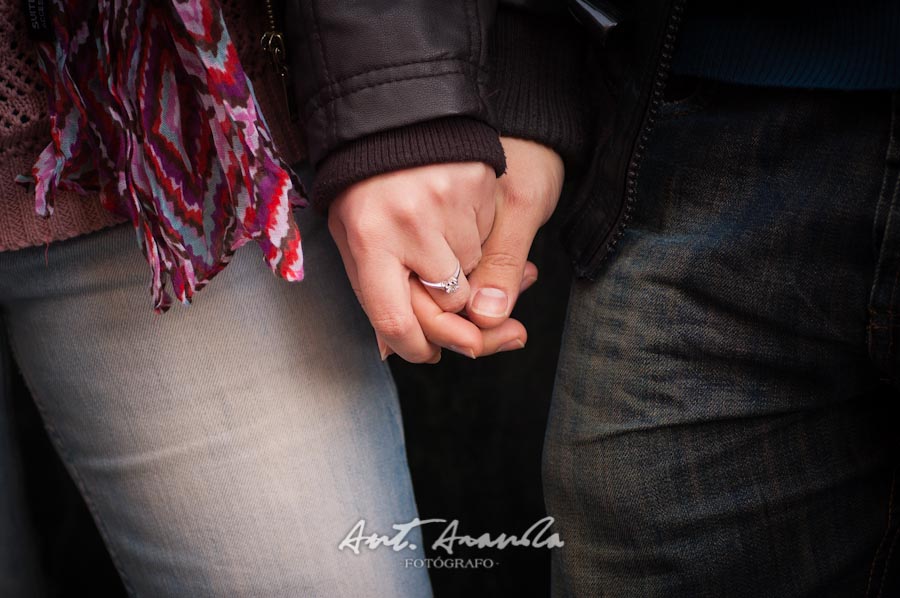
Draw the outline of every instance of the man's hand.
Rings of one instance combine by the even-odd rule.
[[[481,244],[491,230],[496,202],[497,180],[493,169],[484,164],[475,162],[432,165],[402,170],[374,177],[353,185],[341,194],[330,208],[329,227],[341,253],[350,281],[380,340],[403,358],[413,362],[431,362],[439,356],[440,348],[426,337],[426,332],[413,310],[413,298],[417,297],[421,308],[422,292],[443,312],[454,314],[464,308],[469,297],[469,286],[465,276],[481,259]],[[457,339],[451,348],[472,357],[484,351],[483,341],[473,325],[444,317],[443,322],[452,321],[458,333],[443,334]],[[429,281],[445,280],[455,273],[458,261],[462,269],[457,292],[449,294],[440,289],[417,288],[411,273]],[[509,340],[520,333],[509,328]],[[503,344],[506,340],[498,336],[493,342]],[[431,314],[431,321],[438,322],[437,314]]]
[[[467,308],[468,318],[482,329],[492,329],[505,324],[520,293],[537,279],[537,269],[526,260],[537,230],[549,219],[556,207],[564,179],[563,161],[552,149],[534,142],[511,138],[501,138],[507,160],[507,173],[497,181],[500,187],[492,231],[483,246],[481,260],[469,277],[471,292]]]

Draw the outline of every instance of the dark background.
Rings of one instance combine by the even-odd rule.
[[[473,361],[445,350],[440,364],[433,366],[412,365],[392,356],[391,363],[400,395],[404,417],[408,455],[421,518],[459,519],[459,534],[520,534],[545,515],[540,482],[540,457],[570,279],[570,268],[558,245],[555,227],[552,223],[537,237],[531,256],[541,270],[538,283],[521,298],[513,315],[527,326],[530,340],[524,350]],[[38,415],[20,380],[14,379],[14,409],[24,459],[31,510],[27,514],[37,531],[43,565],[53,596],[122,596],[126,595],[81,498],[49,443]],[[430,569],[436,598],[463,596],[547,596],[549,592],[549,552],[545,549],[510,547],[504,550],[466,549],[454,553],[453,557],[490,558],[497,564],[491,569]],[[425,526],[426,546],[430,546],[445,526]],[[427,556],[447,556],[442,551]]]

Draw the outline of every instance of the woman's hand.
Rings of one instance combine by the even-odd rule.
[[[524,347],[528,335],[522,323],[508,317],[520,293],[537,281],[537,268],[526,260],[536,232],[549,218],[557,204],[564,175],[563,162],[553,150],[533,142],[510,138],[501,138],[508,161],[508,173],[498,181],[490,168],[479,163],[436,165],[393,172],[364,181],[346,190],[332,206],[328,224],[341,252],[353,288],[374,327],[383,358],[395,352],[408,361],[434,363],[439,359],[442,346],[473,358]],[[459,289],[453,294],[423,286],[417,277],[434,281],[446,279],[456,270],[457,258],[462,270]],[[466,307],[466,318],[459,314]]]
[[[492,168],[480,162],[433,165],[402,170],[373,177],[350,187],[339,196],[330,208],[329,227],[341,253],[350,281],[380,340],[403,358],[413,362],[433,362],[439,354],[438,340],[466,355],[479,354],[484,350],[480,336],[472,333],[475,327],[456,318],[441,317],[423,301],[427,298],[442,312],[453,315],[464,308],[470,295],[466,275],[481,259],[481,245],[491,229],[496,202],[497,180]],[[450,295],[441,289],[425,289],[414,276],[430,281],[447,280],[460,265],[459,289]],[[421,309],[418,318],[413,308],[414,296]],[[437,326],[448,322],[456,324],[448,328]]]

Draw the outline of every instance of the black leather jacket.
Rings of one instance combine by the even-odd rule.
[[[292,51],[292,69],[302,75],[294,77],[311,160],[316,163],[339,145],[376,132],[452,115],[470,116],[488,123],[492,121],[485,88],[486,40],[497,7],[493,0],[289,0],[286,5],[285,24]]]
[[[622,19],[615,34],[611,35],[604,47],[597,48],[591,64],[597,78],[593,96],[596,110],[601,114],[590,164],[572,202],[565,208],[567,215],[562,231],[563,241],[574,262],[576,276],[592,279],[598,275],[606,258],[613,252],[627,225],[634,209],[637,179],[646,145],[652,133],[655,119],[663,99],[677,35],[686,0],[646,0],[632,2],[620,7]]]
[[[583,170],[578,191],[565,207],[564,242],[573,257],[578,275],[594,277],[622,234],[633,208],[635,180],[663,91],[684,0],[642,0],[606,4],[607,9],[597,11],[598,0],[517,0],[498,3],[494,0],[287,0],[285,18],[295,79],[310,158],[315,166],[345,146],[376,134],[447,117],[460,117],[498,129],[501,133],[531,138],[556,146],[569,136],[551,131],[560,119],[582,118],[580,128],[589,144],[578,146]],[[554,53],[557,45],[583,40],[576,58],[559,55],[557,68],[544,68],[546,79],[527,86],[510,80],[516,58],[539,46],[541,22],[562,23],[571,29],[567,39],[559,34],[544,46]],[[570,82],[553,78],[555,72],[577,77],[567,69],[580,60],[577,75],[589,83],[590,108],[589,115],[598,115],[596,121],[564,106],[549,106],[545,119],[533,117],[548,101],[521,101],[514,107],[505,106],[498,117],[497,98],[520,96],[523,88],[539,94],[548,87],[565,88]],[[491,78],[490,38],[495,21],[501,20],[505,10],[534,16],[533,40],[525,27],[504,36],[503,56],[500,77]],[[613,13],[621,19],[612,35],[598,23]],[[504,94],[503,87],[516,87],[516,94]],[[513,75],[522,78],[533,76],[528,70]],[[516,108],[521,114],[509,115]]]

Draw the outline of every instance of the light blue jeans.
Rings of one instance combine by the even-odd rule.
[[[129,225],[42,247],[0,254],[0,302],[7,353],[1,363],[5,380],[14,361],[22,371],[56,448],[83,495],[130,594],[155,598],[219,596],[238,597],[431,596],[426,569],[405,568],[406,558],[423,558],[421,535],[411,534],[416,550],[338,550],[338,545],[361,518],[367,531],[393,535],[392,524],[411,521],[416,514],[395,387],[349,284],[323,221],[311,212],[300,213],[308,278],[300,284],[281,281],[266,268],[256,247],[246,246],[188,308],[177,304],[162,317],[151,312],[148,270]],[[3,383],[0,402],[0,596],[40,596],[38,575],[31,559],[20,480],[21,469],[10,434],[8,383]]]

